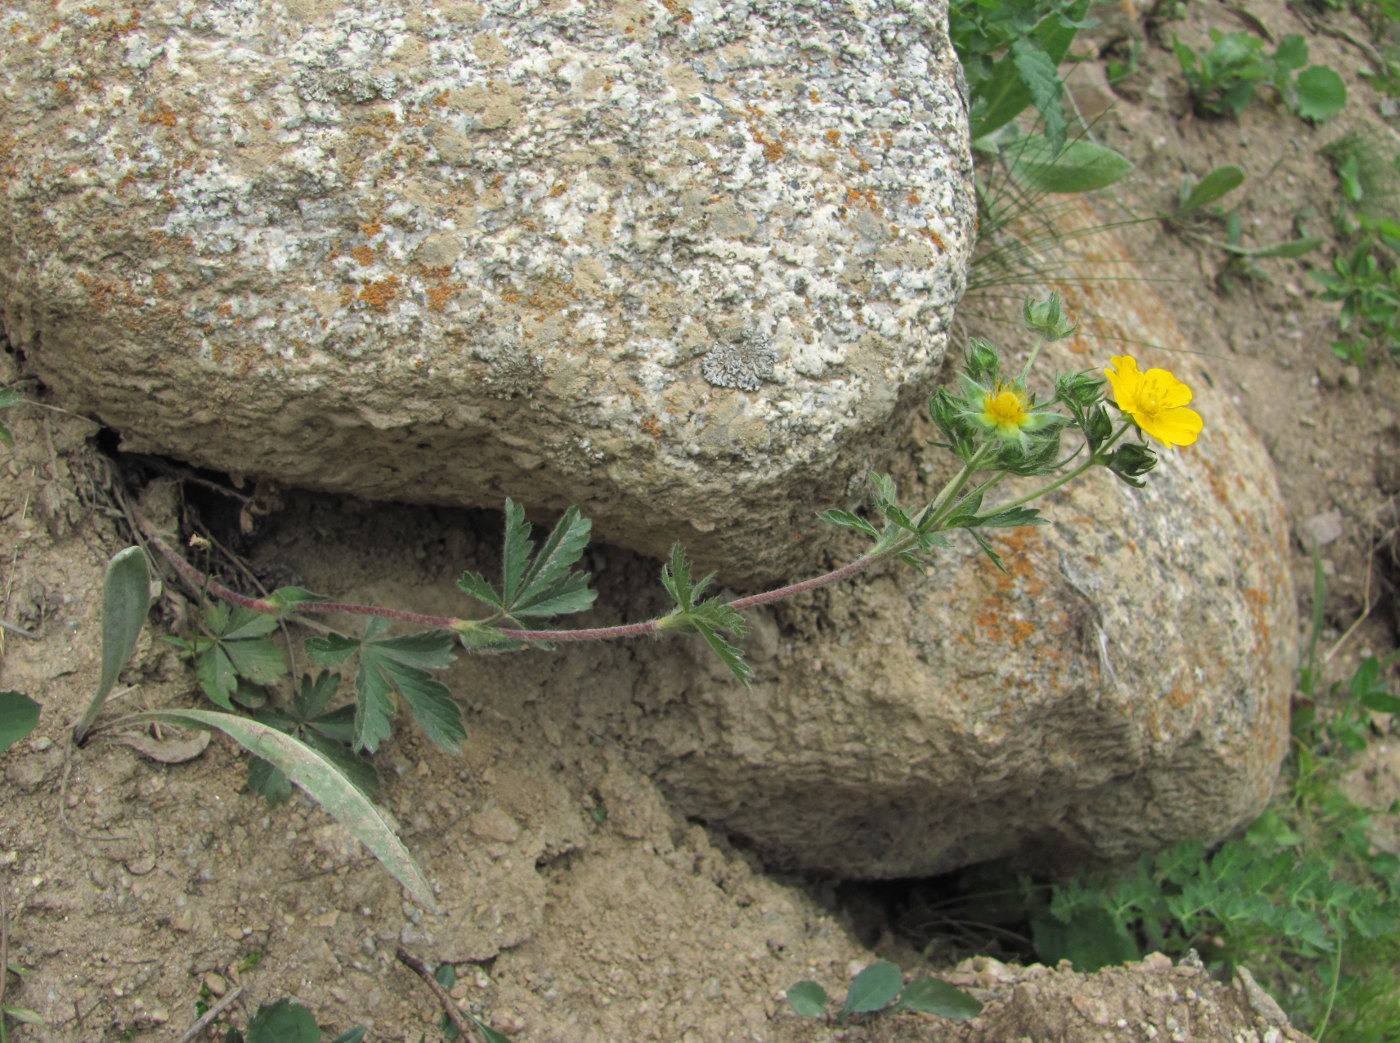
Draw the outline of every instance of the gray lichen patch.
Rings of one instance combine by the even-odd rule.
[[[731,388],[753,391],[759,390],[765,381],[772,379],[774,365],[779,358],[769,338],[754,330],[749,330],[725,343],[718,343],[703,359],[702,372],[706,380],[716,387]]]
[[[349,0],[345,3],[157,0],[132,10],[99,1],[78,9],[27,0],[0,12],[0,221],[11,233],[0,247],[0,285],[12,334],[73,407],[91,411],[143,444],[310,485],[332,470],[358,494],[491,504],[503,489],[547,507],[586,497],[599,506],[598,532],[655,553],[698,520],[745,574],[771,571],[819,549],[811,540],[779,550],[725,541],[728,510],[709,488],[718,469],[749,508],[787,526],[796,474],[815,498],[824,474],[834,491],[890,437],[890,383],[925,387],[934,378],[965,277],[973,211],[966,127],[941,5],[885,1],[800,6],[786,0],[540,4],[518,0],[441,5],[419,0]],[[375,462],[374,432],[355,435],[356,400],[384,393],[438,400],[442,426],[417,425],[423,460]],[[725,444],[702,402],[718,388],[743,389],[771,442],[761,458]],[[261,442],[266,418],[291,413],[344,434],[332,443]],[[495,426],[474,427],[469,448],[454,415],[486,411],[547,463],[520,476]],[[712,333],[718,315],[763,315],[763,339],[727,340]],[[193,395],[231,405],[227,423],[208,430],[180,404]],[[351,463],[321,459],[349,448],[365,463],[362,486]],[[569,447],[586,442],[616,455],[602,463]],[[146,386],[160,373],[159,409]]]

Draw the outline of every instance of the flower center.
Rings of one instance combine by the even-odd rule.
[[[984,415],[988,421],[1000,428],[1021,428],[1027,420],[1026,399],[1022,393],[999,383],[994,390],[984,395]]]
[[[1141,412],[1149,418],[1155,419],[1167,408],[1163,402],[1169,390],[1164,381],[1154,376],[1145,378],[1137,391],[1137,404]]]

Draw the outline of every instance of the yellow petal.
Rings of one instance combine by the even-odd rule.
[[[1134,417],[1144,432],[1167,447],[1193,444],[1204,427],[1203,420],[1199,414],[1192,410],[1184,408],[1177,408],[1164,411],[1155,418],[1146,418]]]
[[[1147,379],[1157,378],[1162,382],[1161,386],[1165,389],[1162,398],[1162,405],[1166,408],[1175,408],[1187,405],[1193,399],[1193,393],[1189,387],[1178,379],[1170,371],[1155,368],[1149,370],[1146,375]]]

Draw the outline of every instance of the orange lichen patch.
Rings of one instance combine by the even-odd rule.
[[[362,245],[351,250],[351,256],[362,266],[369,266],[374,263],[375,253],[373,249],[367,245]]]
[[[397,294],[400,283],[397,277],[392,275],[384,279],[367,283],[361,289],[358,295],[358,299],[362,300],[375,310],[381,312],[387,311],[389,304]]]
[[[660,439],[663,433],[662,428],[657,417],[649,414],[642,417],[640,421],[640,425],[643,430],[654,437]]]
[[[825,137],[832,146],[838,146],[840,142],[841,132],[833,129],[825,132]]]
[[[1192,695],[1186,691],[1178,684],[1175,684],[1167,696],[1167,702],[1173,708],[1179,710],[1183,709],[1190,705],[1193,700]]]
[[[677,20],[684,24],[689,24],[693,22],[693,14],[678,0],[662,0],[662,4],[671,15]]]
[[[777,162],[785,155],[786,149],[779,143],[768,139],[756,129],[751,127],[750,132],[752,140],[764,147],[765,158],[772,162]]]
[[[552,197],[558,197],[565,193],[569,187],[567,182],[558,182],[551,187],[549,194]]]
[[[912,206],[918,205],[921,203],[921,199],[916,193],[911,191],[906,197],[906,202]]]
[[[371,219],[369,223],[362,225],[360,229],[361,233],[367,238],[371,238],[380,233],[383,229],[383,225],[377,217]]]
[[[451,302],[463,288],[461,284],[453,283],[448,283],[427,286],[425,291],[428,298],[428,305],[430,310],[440,312],[445,311],[447,304]]]
[[[161,125],[167,128],[174,128],[177,122],[177,114],[174,109],[163,102],[157,102],[154,111],[141,117],[142,122]]]
[[[869,190],[859,190],[847,186],[846,206],[853,206],[862,201],[874,212],[878,214],[882,213],[882,209],[873,191]]]

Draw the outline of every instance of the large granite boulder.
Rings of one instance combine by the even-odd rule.
[[[693,650],[711,677],[692,669],[633,696],[643,709],[618,727],[620,741],[646,752],[665,791],[687,813],[747,839],[771,864],[869,879],[920,876],[1016,854],[1037,865],[1123,859],[1188,838],[1220,839],[1264,809],[1287,748],[1290,693],[1297,661],[1297,618],[1288,559],[1288,531],[1269,457],[1223,392],[1212,385],[1161,302],[1132,275],[1130,258],[1109,237],[1095,237],[1091,253],[1124,281],[1064,287],[1085,335],[1047,349],[1043,372],[1100,367],[1126,343],[1155,345],[1139,352],[1144,363],[1173,369],[1193,388],[1206,428],[1196,445],[1166,452],[1144,490],[1133,490],[1101,469],[1056,493],[1044,504],[1051,525],[1012,531],[996,541],[1009,572],[999,573],[967,538],[956,540],[924,578],[904,566],[786,603],[758,621],[750,646],[760,675],[751,692],[724,680],[703,644]],[[913,503],[935,462],[893,464]]]
[[[964,280],[973,213],[965,112],[943,4],[904,0],[584,3],[286,0],[70,5],[24,0],[0,13],[0,297],[5,332],[62,403],[116,429],[127,448],[171,454],[214,468],[378,499],[498,506],[507,494],[542,511],[578,502],[607,541],[661,555],[676,538],[737,583],[786,574],[814,560],[827,538],[811,517],[888,447],[936,373]]]

